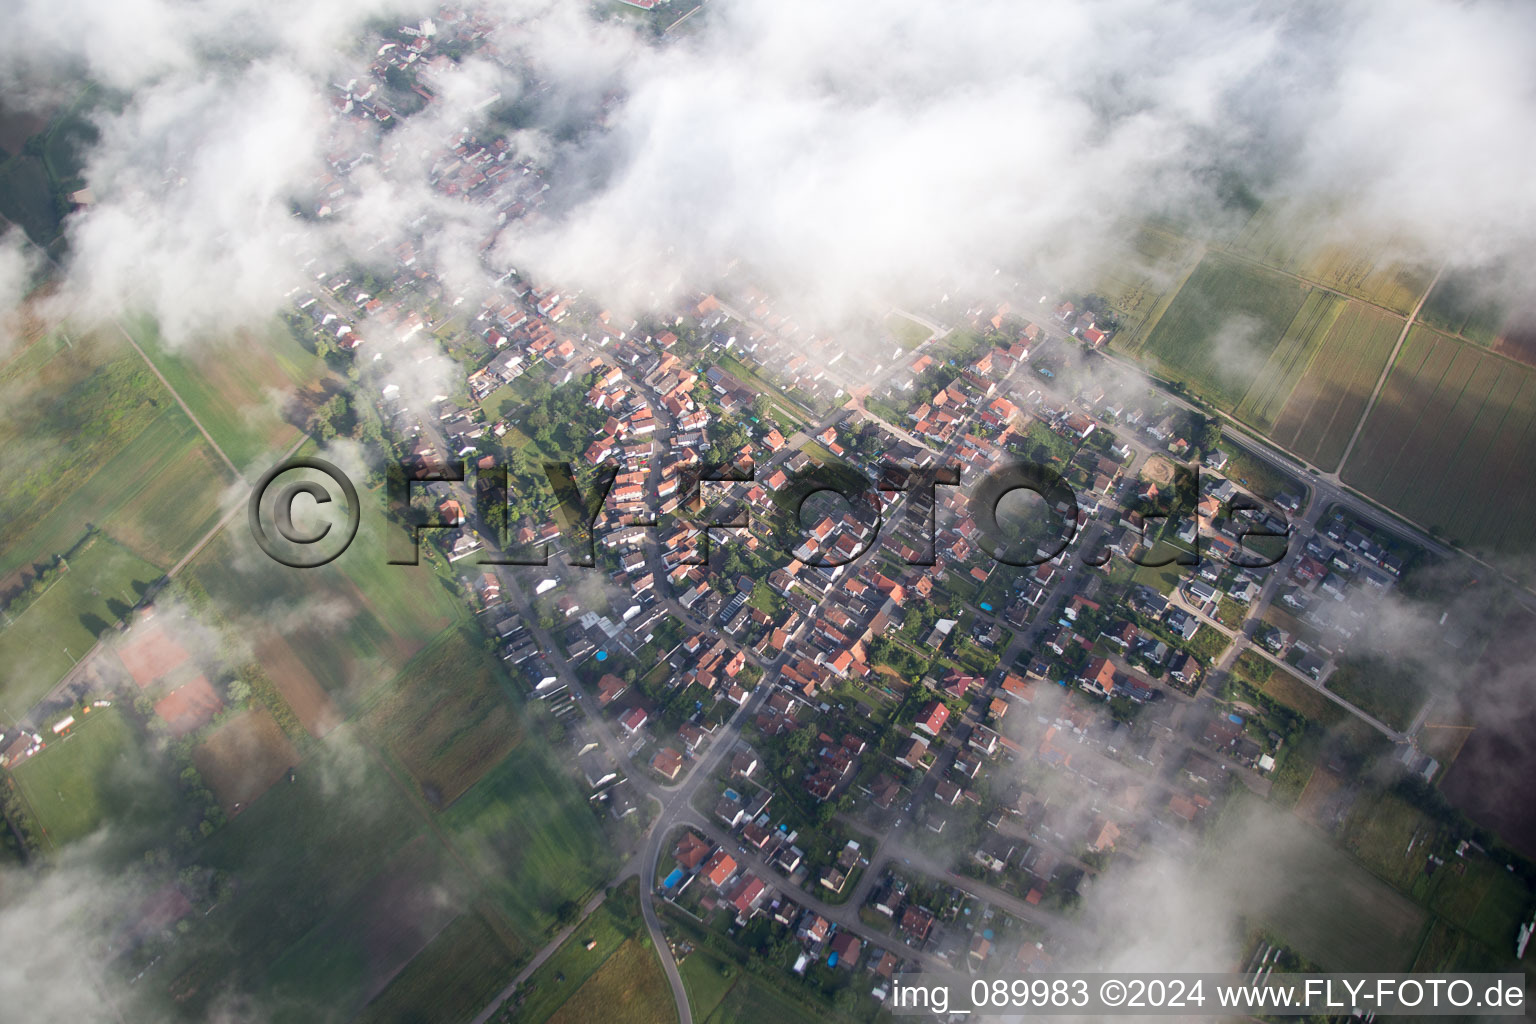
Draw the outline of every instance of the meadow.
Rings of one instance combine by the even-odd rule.
[[[58,235],[61,221],[54,200],[51,183],[46,166],[40,157],[29,155],[15,155],[0,163],[0,215],[23,230],[34,243],[48,247]]]
[[[799,1002],[782,994],[775,988],[751,976],[742,976],[722,998],[714,1011],[707,1019],[707,1024],[815,1024],[833,1017],[824,1010],[813,1012]]]
[[[1205,257],[1135,353],[1172,381],[1181,382],[1217,408],[1234,410],[1261,377],[1310,290],[1308,286],[1262,268],[1213,253]]]
[[[145,558],[168,568],[216,519],[218,495],[229,479],[193,426],[141,358],[109,330],[99,335],[40,337],[0,368],[0,402],[11,414],[0,427],[0,467],[8,483],[0,497],[0,578],[45,560],[76,543],[89,522],[112,532]]]
[[[548,1020],[553,1024],[580,1024],[599,1019],[616,1024],[668,1024],[677,1020],[677,1013],[668,984],[649,942],[638,938],[632,938],[613,954],[593,976]]]
[[[1350,713],[1286,671],[1275,668],[1258,689],[1267,696],[1294,711],[1308,720],[1327,726],[1336,723]],[[1259,656],[1247,651],[1239,659]]]
[[[555,763],[550,752],[529,735],[520,744],[439,818],[452,842],[481,877],[488,879],[489,898],[506,914],[528,945],[533,946],[555,925],[558,908],[567,901],[583,901],[610,875],[614,857],[593,809],[573,780]]]
[[[1409,892],[1421,900],[1428,881],[1423,871],[1427,855],[1445,853],[1443,832],[1435,822],[1403,800],[1387,792],[1360,798],[1352,809],[1340,839],[1343,846],[1376,874],[1401,891]]]
[[[325,921],[305,935],[272,964],[264,989],[274,1004],[270,1019],[275,1022],[348,1022],[458,914],[453,891],[464,887],[444,860],[442,847],[424,835],[410,842]]]
[[[1427,325],[1485,348],[1493,348],[1499,338],[1505,317],[1493,299],[1478,288],[1476,280],[1469,275],[1447,271],[1430,292],[1419,317]]]
[[[130,611],[163,572],[109,539],[99,535],[69,559],[67,571],[61,572],[44,592],[14,617],[7,615],[0,636],[0,663],[6,667],[0,685],[0,714],[17,721],[95,645],[97,638]]]
[[[679,964],[679,971],[688,995],[691,1010],[696,1020],[707,1020],[716,1007],[721,1003],[735,984],[738,972],[735,966],[705,949],[696,949]]]
[[[1534,893],[1520,877],[1481,855],[1470,853],[1465,858],[1449,862],[1430,896],[1430,906],[1438,914],[1460,927],[1477,940],[1502,954],[1511,953],[1520,926],[1530,920]],[[1458,871],[1458,862],[1465,865]]]
[[[344,709],[391,677],[435,636],[468,613],[441,576],[429,566],[388,565],[384,531],[398,528],[385,525],[382,493],[363,490],[359,534],[345,554],[324,567],[300,570],[283,566],[260,552],[243,525],[220,534],[188,565],[192,576],[212,598],[220,615],[241,631],[263,654],[262,661],[274,684],[286,695],[310,732],[323,733],[332,714],[324,705],[332,701]]]
[[[106,822],[116,827],[163,827],[172,818],[178,800],[173,786],[143,749],[133,726],[116,707],[76,714],[77,724],[62,738],[49,736],[48,747],[16,767],[12,774],[49,847],[56,849],[86,836]]]
[[[1536,370],[1416,324],[1409,333],[1356,446],[1341,472],[1346,483],[1450,540],[1484,552],[1527,549],[1536,536],[1536,522],[1508,511],[1528,507],[1536,496],[1536,479],[1529,460],[1531,430],[1536,421]]]
[[[566,1004],[639,929],[639,913],[637,880],[630,880],[607,899],[575,929],[569,939],[520,986],[514,999],[520,1000],[516,1015],[518,1020],[530,1024],[541,1024]],[[633,903],[632,914],[615,913],[617,902]],[[591,950],[587,948],[588,942],[595,944]]]
[[[929,338],[933,332],[922,324],[902,314],[893,312],[884,319],[885,330],[898,345],[904,349],[914,349]]]
[[[229,985],[254,991],[264,986],[268,969],[289,947],[355,898],[399,849],[421,830],[421,821],[378,762],[343,728],[312,748],[290,782],[280,782],[216,832],[195,851],[198,866],[228,874],[232,894],[220,903],[218,912],[201,918],[188,941],[177,943],[137,986],[148,1005],[138,1019],[207,1019],[211,1005]],[[326,964],[315,964],[316,972],[332,969]]]
[[[1270,438],[1328,472],[1335,470],[1358,423],[1402,329],[1403,321],[1385,312],[1357,302],[1348,302],[1328,324],[1312,359],[1268,427]]]
[[[1255,920],[1264,923],[1297,953],[1327,970],[1370,971],[1407,970],[1427,920],[1425,912],[1328,842],[1316,829],[1301,826],[1293,819],[1269,821],[1259,805],[1246,801],[1225,811],[1218,823],[1224,862],[1242,864],[1240,885],[1244,907]]]
[[[153,322],[141,317],[126,324],[131,334],[229,458],[244,472],[266,468],[257,464],[262,457],[284,450],[300,437],[303,415],[287,408],[297,392],[314,391],[328,372],[323,360],[303,348],[282,321],[274,320],[262,328],[215,338],[202,338],[175,349],[165,344]]]
[[[361,718],[365,727],[402,764],[421,787],[430,804],[448,807],[515,746],[522,730],[499,662],[462,629],[448,630],[407,664],[380,699]]]
[[[1111,343],[1117,348],[1135,350],[1153,328],[1200,261],[1202,250],[1198,245],[1166,227],[1146,223],[1139,229],[1128,250],[1107,262],[1094,276],[1096,292],[1105,299],[1119,324]]]
[[[1344,661],[1327,679],[1326,688],[1395,729],[1406,729],[1428,696],[1426,685],[1414,671],[1394,668],[1384,661]]]
[[[469,1021],[490,1002],[511,977],[516,963],[510,951],[480,913],[468,910],[448,925],[368,1003],[356,1020],[361,1024],[408,1024],[440,1020]]]

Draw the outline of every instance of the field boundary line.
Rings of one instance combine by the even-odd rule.
[[[191,408],[118,319],[113,316],[112,323],[141,357],[155,375],[160,380],[220,458],[230,469],[239,480],[243,475],[213,438],[193,412]],[[23,231],[23,235],[31,246],[42,254],[45,260],[57,270],[62,270],[61,264],[47,249],[36,244]],[[0,222],[11,223],[1,215]]]
[[[1388,313],[1395,318],[1404,318],[1405,314],[1374,300],[1355,295],[1326,283],[1297,272],[1283,269],[1272,265],[1252,256],[1225,247],[1215,250],[1232,258],[1293,279],[1316,288]],[[1405,315],[1411,323],[1417,316],[1444,269],[1443,265],[1437,272],[1427,288],[1410,313]]]
[[[189,405],[119,320],[114,319],[113,324],[144,361],[173,397],[215,452],[231,471],[237,480],[244,476],[214,439],[195,414]]]
[[[1429,296],[1444,270],[1443,264],[1436,272],[1429,285],[1407,318],[1362,414],[1339,461],[1335,476],[1340,479],[1368,418],[1373,410],[1396,361],[1402,347]]]

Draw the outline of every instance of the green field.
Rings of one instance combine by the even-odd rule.
[[[1309,365],[1274,418],[1269,434],[1275,441],[1328,472],[1335,469],[1390,356],[1404,321],[1386,312],[1351,301],[1330,321]]]
[[[1423,882],[1425,861],[1430,854],[1444,854],[1441,830],[1431,819],[1404,801],[1389,794],[1381,794],[1373,798],[1361,798],[1353,808],[1340,838],[1344,847],[1375,873],[1403,892],[1414,891],[1416,885]]]
[[[220,494],[230,481],[230,474],[179,408],[166,408],[148,427],[64,499],[48,516],[37,523],[5,557],[6,566],[32,564],[69,548],[91,523],[101,527],[126,547],[157,566],[168,569],[215,525],[218,518]]]
[[[285,449],[300,437],[304,413],[292,413],[284,407],[296,393],[312,388],[328,373],[323,360],[302,348],[285,325],[278,320],[252,333],[240,332],[217,339],[199,339],[196,343],[174,349],[165,345],[151,322],[141,319],[128,324],[135,339],[227,455],[244,472],[266,468],[259,464],[262,457]]]
[[[274,645],[285,671],[302,675],[339,701],[358,696],[393,676],[421,647],[466,613],[463,604],[429,565],[401,566],[387,564],[385,529],[383,502],[380,492],[361,491],[362,510],[359,534],[347,551],[333,562],[315,569],[293,569],[277,563],[259,551],[242,521],[219,535],[188,566],[193,576],[211,596],[220,614],[259,645]]]
[[[679,964],[679,972],[683,979],[694,1019],[700,1021],[707,1020],[716,1007],[721,1003],[735,984],[739,972],[733,965],[703,949],[697,949]]]
[[[16,767],[13,776],[50,847],[56,848],[90,834],[100,825],[165,827],[176,807],[176,792],[139,742],[132,726],[116,707],[76,715],[77,724],[65,738],[49,737],[47,748]]]
[[[1349,713],[1344,709],[1288,672],[1275,668],[1260,688],[1265,695],[1289,708],[1309,720],[1326,726],[1336,723]],[[1245,652],[1242,658],[1260,657],[1250,652]]]
[[[902,314],[893,312],[885,318],[884,325],[886,330],[903,349],[914,349],[930,337],[933,332],[927,327]]]
[[[1135,353],[1171,380],[1180,381],[1211,404],[1224,410],[1235,410],[1256,385],[1266,394],[1270,388],[1268,378],[1281,373],[1281,367],[1270,367],[1277,349],[1311,290],[1306,285],[1256,266],[1213,253],[1205,257]],[[1281,356],[1286,374],[1290,364]]]
[[[44,162],[40,157],[29,155],[15,155],[0,164],[0,214],[23,230],[34,243],[46,247],[58,236],[60,220],[53,198],[52,186]]]
[[[1344,299],[1325,291],[1315,290],[1308,293],[1296,315],[1260,373],[1234,410],[1236,417],[1267,431],[1310,364],[1324,335],[1330,330],[1346,303]]]
[[[279,782],[194,851],[196,865],[228,874],[232,891],[213,914],[199,918],[188,941],[177,943],[136,987],[147,1005],[129,1019],[208,1019],[211,1005],[230,989],[256,991],[265,985],[269,969],[290,946],[353,901],[390,859],[421,827],[421,820],[374,758],[343,727],[315,746],[298,768],[293,782]],[[332,964],[315,964],[316,972],[332,971]]]
[[[0,497],[0,577],[59,553],[78,540],[86,522],[102,525],[145,486],[146,469],[162,468],[159,460],[173,454],[180,424],[191,425],[175,409],[174,400],[130,347],[109,329],[100,334],[77,337],[49,336],[38,339],[0,368],[0,405],[9,413],[0,426],[0,469],[7,483]],[[188,507],[201,507],[205,500],[205,482],[185,481]],[[146,432],[164,418],[157,433]]]
[[[647,940],[632,938],[617,950],[603,965],[549,1021],[561,1024],[580,1024],[600,1020],[614,1024],[668,1024],[678,1019],[670,990],[654,951]]]
[[[437,1020],[468,1021],[487,1005],[511,977],[515,964],[510,952],[480,914],[469,911],[454,920],[373,999],[356,1019],[361,1024],[424,1024]]]
[[[515,1018],[524,1024],[541,1024],[568,1002],[583,986],[638,930],[638,887],[633,880],[602,904],[578,926],[569,939],[518,988],[516,998],[521,1000]],[[633,916],[615,913],[614,903],[627,901],[633,902]],[[586,949],[588,942],[596,943],[593,949]]]
[[[1228,809],[1219,820],[1221,868],[1213,864],[1214,871],[1238,872],[1225,881],[1237,891],[1227,909],[1268,927],[1288,946],[1326,971],[1379,971],[1406,970],[1413,957],[1427,917],[1425,912],[1328,842],[1319,832],[1249,801]]]
[[[1495,950],[1512,954],[1513,946],[1519,927],[1530,919],[1533,899],[1531,891],[1519,877],[1480,855],[1470,852],[1464,861],[1449,859],[1437,882],[1430,904],[1436,912]],[[1464,873],[1457,874],[1457,864],[1463,865]]]
[[[1536,370],[1416,324],[1409,333],[1356,446],[1342,470],[1344,482],[1453,541],[1484,551],[1526,550],[1536,538],[1536,521],[1509,512],[1528,507],[1536,496],[1536,476],[1531,457],[1536,411]]]
[[[440,817],[455,844],[478,873],[490,880],[491,898],[506,913],[529,946],[535,945],[555,924],[558,910],[565,901],[583,901],[610,876],[614,855],[592,809],[575,783],[555,764],[552,755],[530,736],[526,739]]]
[[[4,665],[3,679],[0,683],[0,713],[13,721],[23,716],[95,643],[97,638],[131,610],[162,572],[111,540],[99,536],[69,560],[69,570],[61,572],[44,593],[0,628],[0,665]]]
[[[434,806],[448,806],[516,745],[520,728],[500,663],[462,629],[449,629],[411,661],[363,719],[366,728],[405,766]]]
[[[715,1010],[707,1019],[707,1024],[818,1024],[828,1019],[835,1019],[824,1013],[813,1013],[797,1001],[789,998],[752,976],[742,976],[723,997]]]
[[[1397,668],[1384,661],[1343,661],[1327,679],[1326,688],[1397,730],[1406,729],[1429,695],[1421,675],[1413,668]]]
[[[1432,276],[1423,268],[1381,257],[1393,247],[1385,239],[1373,241],[1344,240],[1328,211],[1302,208],[1284,203],[1267,203],[1251,216],[1229,248],[1232,252],[1401,314],[1410,313],[1428,287]]]
[[[1115,347],[1134,349],[1154,327],[1183,284],[1199,263],[1203,251],[1198,245],[1168,228],[1147,224],[1140,228],[1127,251],[1112,259],[1093,276],[1096,292],[1106,300],[1119,325],[1112,342]]]
[[[349,1021],[457,915],[451,896],[444,896],[463,885],[442,863],[442,847],[426,837],[419,837],[399,853],[336,912],[287,950],[272,966],[265,988],[274,1004],[270,1020],[295,1022]]]

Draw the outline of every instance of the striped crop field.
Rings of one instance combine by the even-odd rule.
[[[1182,382],[1206,401],[1223,410],[1234,410],[1266,370],[1311,289],[1306,285],[1272,271],[1216,253],[1210,253],[1201,262],[1135,354],[1171,380]]]
[[[1268,428],[1271,438],[1326,471],[1335,469],[1380,377],[1403,325],[1403,320],[1376,308],[1352,301],[1343,304],[1327,327],[1313,358]]]
[[[1343,471],[1344,482],[1457,543],[1485,552],[1526,550],[1536,541],[1536,522],[1517,512],[1530,507],[1536,492],[1536,370],[1418,324],[1411,330]]]
[[[1236,417],[1268,432],[1275,419],[1290,396],[1347,302],[1341,297],[1322,290],[1310,292],[1265,365],[1234,410]]]

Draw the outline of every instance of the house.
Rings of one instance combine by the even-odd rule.
[[[1112,851],[1121,833],[1117,825],[1113,821],[1103,820],[1092,832],[1092,836],[1087,845],[1089,850],[1094,853]]]
[[[924,732],[930,737],[936,737],[950,716],[949,708],[940,701],[934,700],[922,708],[913,727]]]
[[[916,945],[920,945],[928,939],[935,919],[931,912],[923,908],[909,905],[903,913],[900,926],[902,931],[907,937],[908,941]]]
[[[648,720],[648,716],[645,710],[637,707],[632,709],[620,718],[620,723],[628,735],[635,736]]]
[[[611,674],[605,674],[600,679],[597,685],[597,698],[600,707],[606,707],[627,690],[628,684],[618,676]]]
[[[1201,604],[1209,603],[1216,598],[1216,590],[1207,583],[1196,580],[1188,583],[1185,589],[1190,598]]]
[[[700,864],[710,855],[711,845],[696,834],[690,830],[685,832],[683,837],[673,851],[673,857],[683,869],[690,872],[698,869]]]
[[[907,742],[898,748],[894,758],[896,762],[908,768],[922,768],[924,758],[928,751],[928,742],[919,736],[913,734]]]
[[[702,872],[711,885],[719,889],[723,889],[737,871],[738,866],[735,860],[723,848],[717,850],[704,865]]]
[[[1106,658],[1101,656],[1091,660],[1082,678],[1083,684],[1085,688],[1102,696],[1107,699],[1113,693],[1115,685],[1115,671],[1112,663]]]
[[[651,762],[651,768],[670,781],[674,781],[683,768],[683,757],[681,753],[670,747],[664,747],[655,754]]]
[[[750,816],[740,798],[733,795],[723,795],[717,802],[714,809],[715,815],[729,827],[733,829],[739,826],[743,820],[748,820]]]
[[[763,880],[747,872],[738,882],[734,892],[730,897],[730,902],[741,918],[751,917],[767,889]]]
[[[847,931],[840,931],[833,935],[828,948],[836,958],[836,966],[851,970],[856,966],[862,949],[861,941],[853,934]]]
[[[900,793],[900,784],[890,773],[881,772],[871,784],[870,792],[875,805],[883,810],[891,807]]]
[[[749,752],[743,751],[734,755],[731,762],[731,771],[733,775],[745,778],[750,778],[758,766],[758,761],[755,755]]]
[[[817,946],[826,940],[831,931],[832,926],[828,920],[813,912],[807,911],[807,915],[800,928],[800,935],[805,941]]]

